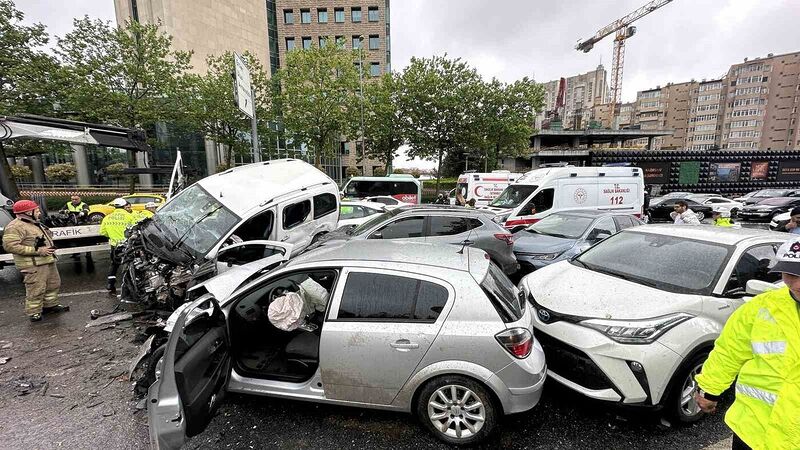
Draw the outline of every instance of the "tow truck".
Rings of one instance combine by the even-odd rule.
[[[85,145],[103,145],[137,151],[147,151],[151,148],[146,144],[144,131],[139,130],[31,115],[23,114],[16,116],[0,116],[0,143],[18,138],[54,141]],[[79,224],[67,226],[51,227],[54,242],[57,248],[56,255],[67,255],[110,250],[107,238],[99,234],[99,224]],[[5,195],[14,196],[3,182],[4,195],[0,194],[0,239],[4,228],[13,218],[11,211],[11,200]],[[0,269],[7,265],[13,265],[13,256],[0,247]]]

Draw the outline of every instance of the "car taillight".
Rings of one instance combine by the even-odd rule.
[[[499,333],[495,336],[498,342],[513,356],[519,359],[524,359],[529,355],[533,346],[533,338],[531,333],[528,329],[522,328],[513,328]]]
[[[494,236],[495,238],[503,241],[508,245],[512,245],[513,243],[513,235],[508,233],[495,233]]]

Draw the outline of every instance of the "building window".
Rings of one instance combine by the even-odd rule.
[[[327,9],[323,8],[318,8],[318,22],[321,23],[327,23],[328,21],[328,14]]]
[[[361,22],[362,18],[362,12],[360,7],[352,7],[351,10],[351,20],[353,23],[357,23]]]
[[[344,23],[345,19],[345,13],[344,8],[335,8],[335,22],[338,23]]]
[[[312,38],[310,37],[303,37],[302,39],[302,43],[303,49],[310,49],[312,46]]]
[[[344,36],[337,36],[336,35],[335,40],[337,47],[342,48],[346,47],[345,46],[345,40]]]
[[[289,51],[293,50],[295,47],[295,38],[293,37],[288,37],[284,40],[286,40],[286,50]]]
[[[284,15],[284,20],[285,24],[293,24],[294,22],[293,14],[293,10],[289,9],[283,11]]]
[[[325,47],[327,43],[328,37],[322,36],[320,36],[319,39],[319,48],[323,48]]]
[[[368,18],[369,22],[378,22],[379,20],[379,10],[377,6],[373,6],[375,7],[369,7],[368,10]]]
[[[380,46],[380,40],[379,35],[370,35],[369,38],[369,50],[378,50]]]
[[[380,76],[380,63],[376,62],[372,62],[370,65],[370,75],[374,77],[376,77]]]
[[[361,47],[361,36],[357,35],[353,35],[352,38],[352,48],[355,49],[360,49]]]
[[[310,24],[311,22],[311,13],[309,9],[302,9],[300,10],[301,14],[301,23],[306,24]]]

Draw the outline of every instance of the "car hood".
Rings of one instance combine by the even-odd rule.
[[[564,238],[534,233],[523,230],[514,234],[514,252],[539,253],[560,253],[574,246],[577,240],[569,238]]]
[[[524,277],[520,283],[533,297],[540,306],[557,313],[588,318],[631,320],[653,318],[681,311],[688,312],[701,312],[701,304],[698,296],[668,292],[578,267],[566,260],[542,268]]]

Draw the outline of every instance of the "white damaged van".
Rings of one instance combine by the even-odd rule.
[[[629,213],[641,217],[644,198],[644,182],[641,169],[637,167],[582,167],[567,166],[536,169],[526,173],[513,184],[509,185],[500,195],[482,209],[487,209],[495,213],[495,221],[512,230],[530,225],[553,213],[568,210],[604,210]]]

